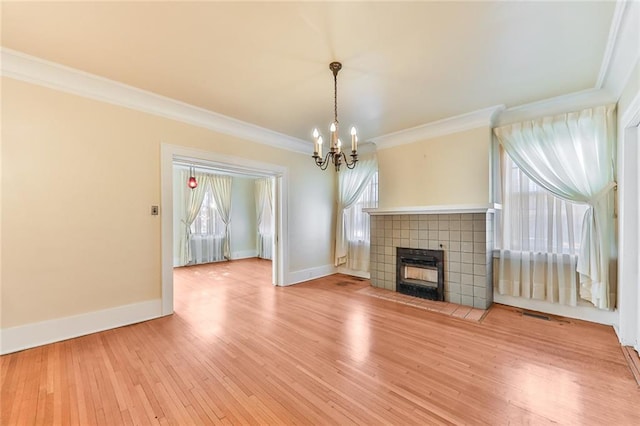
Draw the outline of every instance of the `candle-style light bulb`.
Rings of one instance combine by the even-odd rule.
[[[340,153],[341,149],[342,143],[340,139],[338,139],[337,142],[337,152]]]
[[[318,152],[318,141],[319,133],[316,127],[313,131],[314,147],[314,152]]]
[[[335,122],[332,122],[330,126],[331,138],[331,150],[333,150],[337,148],[337,137],[338,139],[337,132],[337,126]]]
[[[357,128],[353,127],[351,129],[351,148],[352,152],[355,151],[356,151],[356,141],[357,137],[356,133],[356,129]]]
[[[318,150],[318,154],[321,158],[322,156],[322,146],[323,140],[321,136],[319,136],[317,140]]]

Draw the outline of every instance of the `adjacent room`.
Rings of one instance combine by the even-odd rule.
[[[640,1],[246,2],[1,2],[0,323],[0,424],[598,424],[640,425]]]

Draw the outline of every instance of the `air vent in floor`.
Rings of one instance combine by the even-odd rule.
[[[552,319],[548,316],[540,313],[528,311],[522,311],[522,315],[543,320],[549,321]]]

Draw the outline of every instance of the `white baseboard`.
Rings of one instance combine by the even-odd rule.
[[[334,265],[330,264],[317,267],[296,271],[289,272],[283,286],[291,285],[327,276],[336,273],[336,269]]]
[[[231,253],[231,260],[235,260],[249,258],[257,257],[258,256],[258,252],[254,248],[254,250],[235,251]]]
[[[336,272],[348,275],[354,276],[365,279],[370,279],[370,274],[369,272],[359,271],[354,270],[341,266],[337,268]]]
[[[61,341],[93,333],[136,323],[160,317],[162,312],[161,298],[92,312],[29,324],[0,330],[0,355],[6,354],[47,344]]]
[[[574,307],[550,303],[545,301],[535,300],[516,297],[494,293],[494,302],[497,303],[540,312],[547,313],[553,315],[560,316],[593,322],[606,325],[616,326],[618,322],[618,311],[607,311],[588,306],[580,306]]]

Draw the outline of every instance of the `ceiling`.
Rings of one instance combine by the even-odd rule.
[[[333,79],[327,65],[335,59],[344,63],[338,78],[338,114],[344,127],[356,124],[363,140],[499,104],[515,106],[594,87],[597,82],[616,2],[556,2],[473,2],[101,2],[2,2],[2,46],[111,79],[308,141],[312,127],[326,128],[333,117]]]

